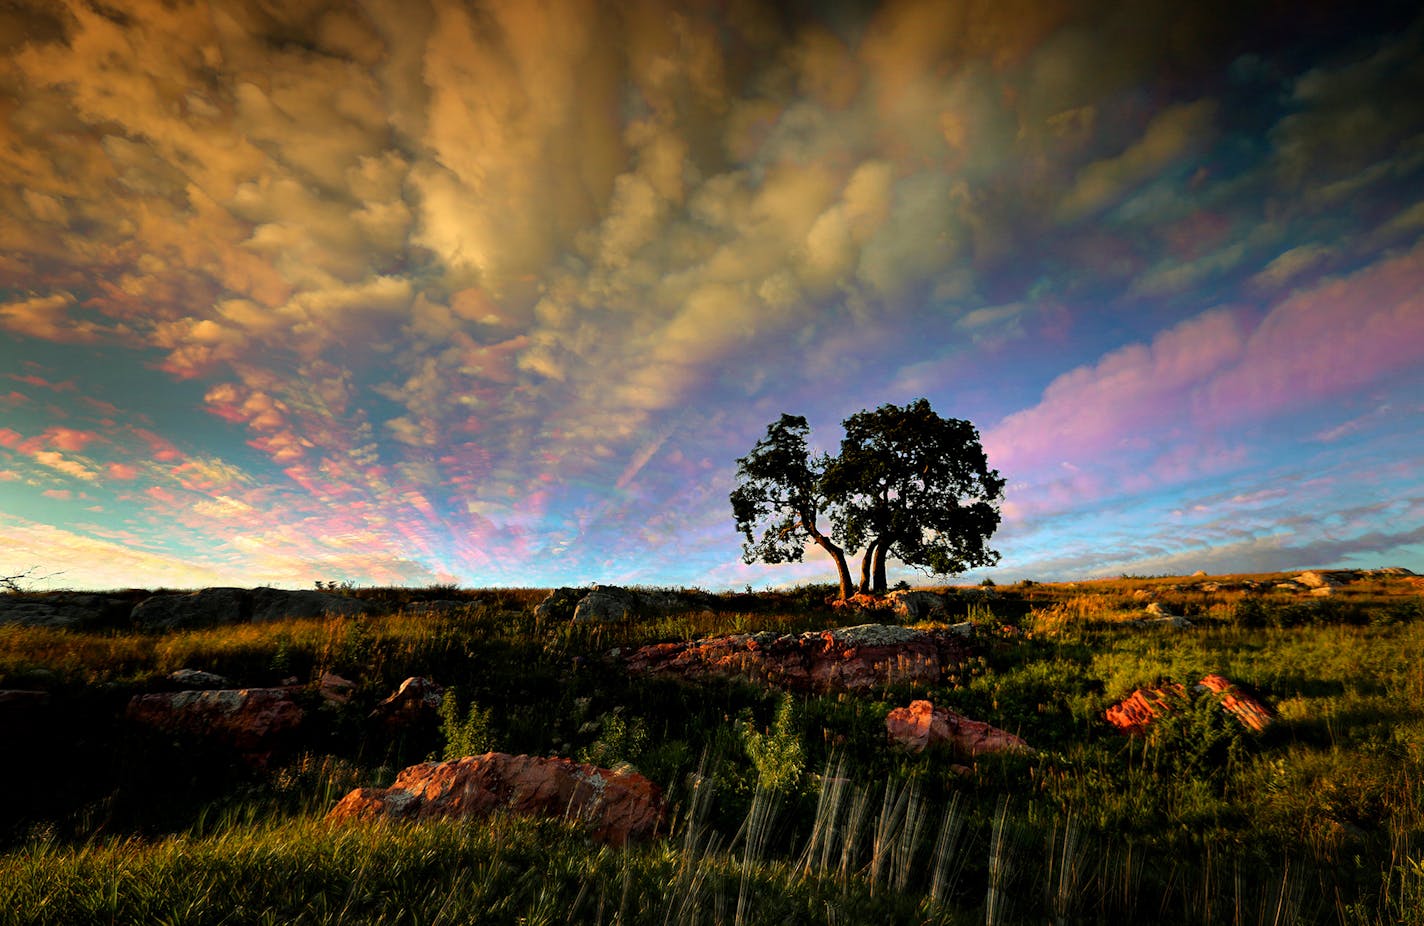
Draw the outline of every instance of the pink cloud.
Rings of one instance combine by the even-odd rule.
[[[1188,320],[1158,335],[1150,345],[1132,344],[1109,353],[1095,365],[1080,367],[1060,376],[1047,387],[1038,406],[1012,414],[983,436],[993,464],[1009,473],[1039,467],[1060,460],[1081,459],[1128,446],[1144,434],[1182,423],[1180,415],[1189,394],[1240,358],[1247,335],[1239,315],[1228,310],[1213,310]]]
[[[1150,343],[1125,346],[1053,380],[1036,406],[1014,413],[983,436],[994,465],[1019,478],[1062,461],[1111,459],[1114,452],[1140,451],[1168,438],[1270,416],[1356,391],[1399,370],[1424,363],[1424,250],[1424,245],[1343,277],[1326,279],[1277,303],[1253,330],[1241,313],[1214,308],[1157,335]],[[1180,467],[1163,466],[1161,477]]]
[[[73,392],[77,388],[75,382],[70,380],[54,382],[34,374],[10,374],[9,378],[17,382],[59,392]]]
[[[41,494],[45,497],[57,500],[68,500],[72,498],[72,492],[68,490],[56,489],[43,490]]]
[[[178,501],[178,497],[170,491],[160,486],[150,486],[144,491],[148,497],[167,504],[176,504]]]
[[[0,427],[0,446],[13,449],[18,447],[23,440],[23,435],[9,428]]]
[[[17,481],[21,478],[18,472],[10,470],[0,470],[0,482]]]
[[[132,429],[133,434],[146,444],[153,459],[162,462],[170,462],[182,459],[182,453],[167,439],[149,430],[140,428]]]
[[[1328,279],[1309,289],[1298,290],[1273,308],[1251,337],[1241,362],[1215,379],[1202,394],[1202,412],[1223,420],[1258,417],[1354,391],[1393,372],[1424,363],[1424,244],[1408,252],[1342,277]]]
[[[118,480],[131,480],[137,478],[139,471],[136,467],[128,464],[118,463],[109,463],[106,467],[106,471],[109,477]]]
[[[50,446],[58,450],[77,452],[83,451],[88,444],[101,439],[98,434],[64,427],[50,427],[45,430],[43,436]]]

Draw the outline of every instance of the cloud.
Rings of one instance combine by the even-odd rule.
[[[1034,407],[1009,415],[984,436],[1001,468],[1031,470],[1062,460],[1081,460],[1114,452],[1136,440],[1159,440],[1206,428],[1217,429],[1254,421],[1349,393],[1424,362],[1424,245],[1344,276],[1325,278],[1278,301],[1256,325],[1243,312],[1217,308],[1187,320],[1143,343],[1116,349],[1092,365],[1079,367],[1054,379]]]
[[[1217,104],[1209,99],[1167,107],[1153,117],[1140,138],[1117,155],[1088,164],[1079,171],[1073,185],[1064,195],[1058,206],[1058,215],[1061,220],[1071,222],[1100,211],[1121,199],[1125,194],[1168,168],[1202,151],[1213,139]]]

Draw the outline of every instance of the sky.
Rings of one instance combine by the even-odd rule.
[[[737,461],[784,411],[808,418],[817,449],[835,450],[846,415],[924,396],[941,415],[973,421],[1007,486],[995,546],[1003,560],[959,582],[1399,565],[1424,570],[1424,18],[1412,4],[1145,0],[909,0],[882,4],[545,0],[312,2],[308,0],[12,0],[0,5],[0,571],[36,588],[366,585],[550,586],[591,582],[735,588],[834,581],[830,559],[812,549],[800,566],[745,565],[728,503]],[[891,580],[931,581],[891,563]]]

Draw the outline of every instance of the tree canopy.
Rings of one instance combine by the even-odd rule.
[[[885,562],[890,556],[932,575],[951,575],[998,561],[998,554],[986,544],[997,527],[1004,480],[990,468],[976,429],[969,421],[938,416],[924,398],[902,406],[889,404],[852,415],[843,422],[845,432],[838,455],[810,456],[806,418],[784,414],[738,464],[737,485],[730,497],[737,528],[744,536],[743,561],[774,563],[800,561],[808,542],[814,542],[835,559],[843,598],[852,594],[852,580],[846,561],[847,552],[863,551],[859,592],[885,592]]]

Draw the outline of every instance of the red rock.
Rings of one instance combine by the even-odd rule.
[[[1230,712],[1240,721],[1255,732],[1263,732],[1274,720],[1275,712],[1261,700],[1220,675],[1210,674],[1202,678],[1198,686],[1222,695],[1221,703],[1223,708]]]
[[[1156,718],[1174,709],[1173,700],[1186,697],[1185,687],[1179,685],[1170,685],[1163,688],[1139,689],[1126,699],[1107,709],[1105,719],[1121,731],[1131,735],[1142,735]]]
[[[264,766],[273,751],[283,745],[302,723],[304,712],[294,699],[295,688],[253,688],[249,689],[196,690],[138,695],[130,700],[126,714],[131,721],[171,733],[209,739],[243,754],[253,765]]]
[[[652,835],[663,820],[664,811],[660,788],[637,772],[618,772],[561,758],[490,753],[480,756],[412,766],[402,771],[390,788],[360,788],[346,795],[327,815],[333,821],[381,819],[418,820],[437,818],[483,818],[501,807],[520,815],[563,817],[587,821],[592,839],[612,846]]]
[[[1157,688],[1136,690],[1130,697],[1106,710],[1106,719],[1124,733],[1131,735],[1143,735],[1157,718],[1175,709],[1177,703],[1185,700],[1187,696],[1186,688],[1179,684],[1168,684]],[[1269,706],[1222,676],[1212,674],[1206,676],[1195,686],[1197,690],[1208,690],[1222,695],[1221,705],[1247,727],[1257,732],[1263,731],[1274,720],[1274,713]]]
[[[887,734],[892,742],[915,752],[921,752],[931,746],[947,744],[957,752],[971,756],[1008,751],[1032,751],[1026,742],[1017,736],[983,722],[976,721],[944,708],[935,708],[931,702],[924,700],[915,700],[906,708],[894,708],[886,717]]]
[[[862,690],[905,681],[938,682],[947,666],[965,657],[967,645],[952,632],[915,630],[898,625],[866,624],[854,627],[808,632],[797,635],[768,632],[735,634],[698,640],[657,644],[641,647],[624,658],[631,672],[690,678],[739,676],[791,689],[823,691]]]

